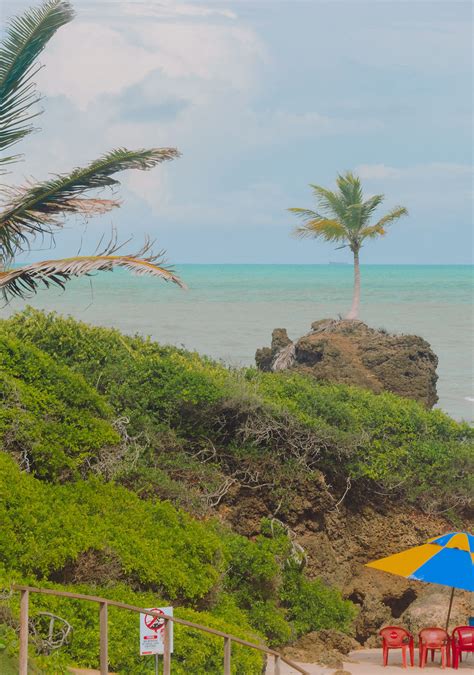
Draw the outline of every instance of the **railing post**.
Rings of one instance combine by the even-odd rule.
[[[29,591],[22,589],[20,599],[20,643],[19,666],[19,675],[27,675],[28,671],[28,634],[29,612]]]
[[[224,640],[224,675],[231,675],[231,653],[232,643],[230,637],[226,637]]]
[[[171,656],[170,652],[171,644],[171,623],[169,619],[164,619],[165,623],[164,628],[164,642],[163,665],[163,675],[170,675],[171,671]]]
[[[279,655],[275,655],[274,660],[274,675],[280,675],[280,673],[281,659]]]
[[[107,602],[101,602],[99,611],[100,615],[100,671],[101,675],[108,675],[108,619]]]

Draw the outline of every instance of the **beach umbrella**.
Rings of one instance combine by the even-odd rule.
[[[370,562],[365,566],[377,569],[410,579],[452,587],[446,625],[446,629],[448,628],[455,588],[474,592],[474,536],[466,532],[452,532],[441,536],[430,539],[424,544],[416,546],[396,554]]]

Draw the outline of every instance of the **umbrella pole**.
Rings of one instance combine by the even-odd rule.
[[[448,629],[451,613],[453,600],[455,588],[453,586],[451,593],[450,599],[449,606],[446,623],[446,630],[448,633]]]

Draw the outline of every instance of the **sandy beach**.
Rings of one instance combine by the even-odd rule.
[[[382,654],[380,649],[365,649],[352,652],[349,656],[350,660],[344,663],[344,674],[351,675],[392,675],[404,672],[401,659],[401,653],[391,652],[389,660],[389,665],[383,668],[382,661]],[[342,671],[332,668],[326,668],[316,664],[300,664],[312,675],[332,675]],[[459,667],[459,671],[465,673],[474,673],[474,658],[470,655]],[[426,666],[426,670],[433,673],[442,671],[438,654],[434,663],[428,662]],[[297,671],[283,664],[281,671],[281,675],[297,675]],[[273,664],[269,664],[266,671],[266,675],[274,675],[274,668]],[[415,650],[415,667],[418,671],[418,650]],[[445,669],[449,672],[453,669]]]

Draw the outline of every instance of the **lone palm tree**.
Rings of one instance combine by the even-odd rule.
[[[408,213],[406,208],[399,206],[394,208],[376,222],[370,225],[373,214],[384,200],[384,194],[374,195],[365,201],[360,179],[350,172],[337,176],[338,190],[334,192],[318,185],[310,185],[317,202],[318,211],[300,208],[292,208],[288,210],[302,218],[304,224],[295,228],[294,233],[297,237],[321,238],[326,241],[341,243],[338,248],[349,247],[353,254],[354,262],[354,285],[352,306],[345,319],[353,320],[358,318],[360,302],[360,277],[359,254],[364,240],[386,235],[386,227]]]
[[[181,280],[168,268],[163,265],[163,252],[154,255],[149,242],[137,253],[129,255],[118,254],[120,248],[114,237],[100,254],[48,261],[10,268],[18,253],[28,250],[34,238],[54,237],[55,232],[62,227],[65,217],[72,214],[79,214],[86,218],[119,207],[119,201],[90,196],[90,190],[118,187],[119,183],[113,176],[117,172],[130,169],[148,170],[160,163],[179,157],[176,148],[159,148],[132,150],[119,148],[111,151],[82,168],[76,168],[67,174],[54,175],[51,179],[41,182],[30,181],[27,185],[15,188],[2,186],[3,204],[0,208],[0,291],[8,302],[13,296],[25,297],[36,292],[41,285],[64,285],[70,278],[120,266],[142,275],[149,274],[183,286]],[[34,130],[32,121],[41,111],[37,109],[40,98],[33,79],[40,69],[37,58],[57,30],[72,20],[74,16],[73,8],[67,0],[47,0],[41,6],[27,10],[24,14],[11,20],[0,48],[0,173],[5,173],[4,167],[18,160],[20,156],[9,154],[11,147],[23,139]]]

